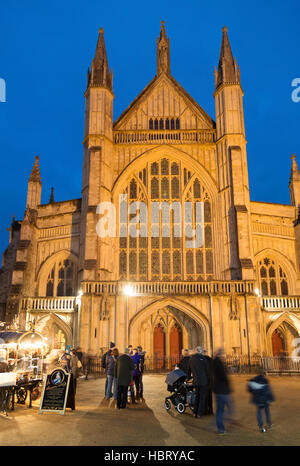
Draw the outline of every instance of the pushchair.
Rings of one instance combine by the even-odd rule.
[[[165,381],[167,385],[167,390],[173,394],[165,398],[164,406],[167,411],[171,410],[172,403],[179,414],[183,414],[188,406],[193,412],[193,406],[194,408],[196,394],[194,389],[194,385],[188,384],[187,377],[186,373],[179,369],[175,369],[168,374]]]

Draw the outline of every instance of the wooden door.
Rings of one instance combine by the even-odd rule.
[[[272,335],[272,344],[273,356],[277,356],[281,354],[284,350],[284,346],[282,337],[281,336],[277,330],[275,330]]]
[[[153,344],[154,362],[155,368],[159,369],[164,367],[165,363],[165,334],[161,326],[158,325],[154,330],[154,346]]]
[[[182,332],[181,327],[175,324],[172,328],[170,334],[170,365],[174,365],[179,362],[182,350]]]

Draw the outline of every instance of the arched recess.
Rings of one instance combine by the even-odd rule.
[[[290,260],[279,251],[270,248],[266,248],[258,253],[254,256],[254,261],[256,269],[256,274],[257,284],[260,288],[260,276],[259,265],[260,261],[262,261],[266,258],[273,260],[280,266],[281,266],[283,270],[286,275],[288,283],[288,295],[296,295],[296,281],[297,277],[294,265]],[[281,296],[281,292],[276,294]]]
[[[116,210],[117,236],[123,236],[115,240],[116,251],[119,251],[118,267],[115,272],[116,278],[134,281],[157,280],[167,281],[194,280],[200,281],[205,280],[219,279],[224,268],[224,254],[221,254],[222,234],[222,216],[217,214],[222,210],[219,202],[217,185],[206,168],[184,151],[166,145],[162,145],[145,152],[128,164],[115,181],[112,192],[112,199]],[[183,222],[176,221],[174,212],[174,229],[182,226],[180,239],[173,239],[173,226],[169,233],[171,241],[158,242],[158,247],[152,239],[152,229],[156,229],[158,233],[158,239],[162,237],[163,222],[162,218],[156,221],[152,219],[150,204],[153,200],[161,204],[166,203],[173,206],[180,204]],[[136,204],[143,202],[147,204],[146,214],[148,219],[148,225],[144,227],[148,233],[147,241],[142,241],[138,238],[129,238],[128,225],[130,216],[120,212],[120,205],[129,207],[131,202]],[[194,247],[189,240],[190,246],[186,246],[189,234],[185,237],[183,227],[190,231],[194,228],[195,220],[195,203],[203,203],[204,207],[203,224],[204,228],[200,246]],[[194,221],[186,221],[185,205],[193,202],[192,216]],[[163,174],[162,163],[165,159],[170,164],[167,174]],[[195,195],[192,182],[199,183],[199,196]],[[160,170],[156,175],[151,171],[154,164],[160,165]],[[172,173],[172,166],[177,164],[179,168],[179,173]],[[143,189],[145,171],[147,175],[147,190]],[[185,180],[185,169],[190,173]],[[127,195],[127,205],[123,197]],[[131,186],[133,189],[134,196],[131,195]],[[186,254],[181,254],[184,248]],[[201,214],[198,209],[197,215]]]
[[[44,261],[40,268],[38,272],[37,281],[37,290],[38,296],[62,296],[68,294],[63,294],[57,293],[59,276],[59,270],[53,272],[53,294],[47,294],[47,283],[48,285],[51,278],[51,274],[56,265],[62,264],[67,260],[72,266],[72,276],[70,277],[70,281],[72,285],[72,292],[71,296],[77,295],[78,281],[78,257],[74,254],[67,250],[63,250],[53,254]],[[66,272],[64,276],[67,280]]]
[[[35,327],[37,331],[43,334],[43,336],[47,337],[47,341],[51,349],[55,348],[58,349],[63,349],[67,346],[73,344],[73,334],[71,326],[67,324],[64,320],[54,313],[49,313],[42,316],[36,321],[36,325]],[[63,340],[59,337],[59,332],[61,332],[63,336],[64,343],[64,347],[59,347],[58,342]]]
[[[275,320],[270,323],[267,329],[267,335],[266,333],[267,341],[267,351],[269,356],[273,356],[273,343],[274,333],[276,329],[280,336],[283,340],[283,345],[284,349],[288,354],[290,356],[295,347],[293,344],[293,340],[300,337],[300,322],[299,318],[291,313],[284,312]]]
[[[136,313],[129,321],[129,343],[135,345],[141,345],[146,351],[148,355],[154,356],[154,342],[153,337],[155,328],[160,326],[165,334],[165,355],[170,357],[170,343],[172,331],[175,325],[181,329],[182,337],[182,341],[181,345],[186,348],[193,349],[197,346],[202,346],[207,349],[210,348],[209,331],[209,324],[207,318],[200,312],[191,306],[181,300],[169,298],[163,298],[148,305]]]

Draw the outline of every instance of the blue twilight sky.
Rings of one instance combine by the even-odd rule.
[[[100,26],[104,28],[109,65],[114,71],[114,116],[115,120],[156,74],[156,39],[159,35],[160,21],[164,19],[171,46],[171,71],[173,76],[215,120],[214,92],[214,68],[218,63],[223,25],[227,26],[233,53],[240,67],[243,88],[251,200],[284,203],[290,203],[288,187],[292,153],[296,153],[300,167],[300,149],[299,128],[300,104],[292,101],[292,81],[300,75],[299,18],[300,0],[265,0],[246,2],[229,0],[199,1],[146,1],[54,0],[48,2],[37,0],[0,0],[0,77],[6,81],[6,103],[0,102],[1,201],[0,254],[9,242],[7,228],[14,212],[17,220],[23,218],[26,200],[27,181],[33,165],[35,155],[39,154],[42,179],[42,203],[48,202],[52,185],[55,189],[55,200],[64,200],[81,197],[82,149],[84,117],[84,92],[86,88],[86,73],[94,54]]]

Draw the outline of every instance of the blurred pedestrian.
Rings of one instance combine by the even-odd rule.
[[[215,394],[216,400],[216,422],[219,435],[223,435],[226,433],[223,420],[225,407],[227,407],[230,418],[233,412],[233,407],[232,400],[230,395],[231,389],[226,367],[224,363],[224,352],[221,347],[216,353],[212,363],[213,375],[212,389]]]
[[[194,408],[194,418],[201,417],[205,414],[205,405],[208,387],[210,382],[210,373],[208,364],[202,353],[204,348],[197,347],[195,353],[191,357],[190,361],[190,365],[191,373],[193,377],[193,383],[195,387],[196,394]]]
[[[129,348],[125,348],[124,354],[118,357],[115,366],[115,376],[117,380],[118,393],[117,398],[117,408],[122,409],[126,408],[128,387],[130,383],[132,376],[132,372],[134,368],[134,364],[129,354],[130,352]]]
[[[212,377],[213,369],[212,364],[213,366],[213,360],[208,354],[206,350],[203,350],[203,355],[207,361],[209,367],[210,377],[207,394],[206,398],[205,409],[205,415],[209,415],[213,414],[213,405],[212,386]]]
[[[270,386],[268,379],[264,376],[264,372],[263,368],[261,368],[258,375],[249,381],[248,386],[248,390],[252,395],[252,403],[256,405],[257,409],[257,419],[259,428],[262,433],[266,433],[266,428],[264,427],[263,416],[263,412],[265,412],[266,421],[268,430],[272,429],[273,426],[271,420],[270,408],[269,406],[275,399]]]

